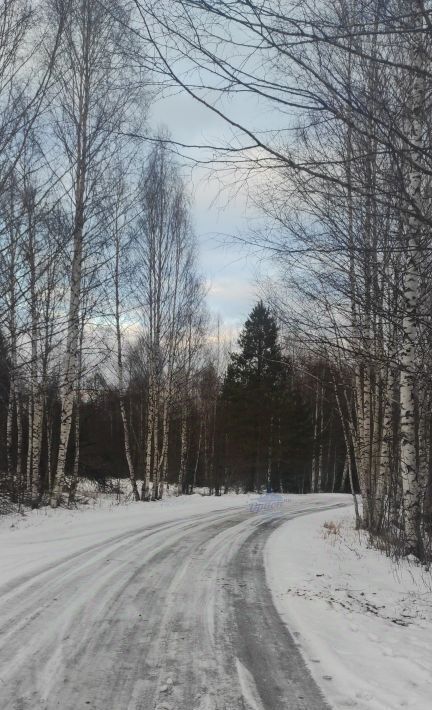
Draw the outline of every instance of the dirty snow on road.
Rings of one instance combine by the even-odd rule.
[[[44,564],[50,564],[87,547],[123,534],[141,530],[157,524],[179,520],[186,517],[214,511],[232,509],[248,509],[255,497],[248,494],[230,495],[217,497],[196,494],[189,496],[173,497],[149,504],[133,503],[116,504],[110,501],[108,496],[101,496],[92,504],[74,509],[52,509],[47,507],[0,517],[0,584],[22,574],[28,574],[33,570],[37,570]]]
[[[397,565],[376,549],[369,548],[367,534],[353,530],[353,515],[343,510],[317,513],[290,521],[276,530],[269,540],[266,549],[267,577],[277,609],[287,625],[294,633],[313,676],[336,710],[355,708],[359,710],[395,710],[406,708],[429,710],[432,706],[432,575],[407,559]]]
[[[39,511],[3,520],[0,530],[0,707],[9,710],[75,710],[80,707],[105,710],[326,710],[328,706],[299,653],[296,642],[279,618],[266,582],[263,551],[268,539],[285,520],[337,505],[346,505],[346,496],[285,496],[282,506],[259,509],[251,496],[198,497],[169,504],[132,504],[111,510]]]

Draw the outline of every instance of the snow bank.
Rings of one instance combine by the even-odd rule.
[[[429,710],[432,706],[432,576],[421,567],[406,561],[396,565],[377,550],[368,548],[366,534],[354,531],[353,518],[344,510],[317,513],[290,521],[276,530],[266,546],[266,571],[276,606],[283,620],[294,634],[314,677],[335,709],[356,708],[360,710],[395,710],[402,708]]]

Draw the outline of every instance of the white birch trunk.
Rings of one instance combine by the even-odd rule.
[[[80,457],[80,440],[81,390],[82,368],[82,361],[85,321],[85,314],[83,313],[80,323],[80,329],[77,362],[76,387],[75,396],[75,415],[74,438],[75,449],[74,452],[74,460],[72,470],[72,474],[69,491],[68,504],[71,505],[75,503],[75,499],[78,482]]]
[[[163,496],[163,488],[167,478],[168,458],[169,430],[170,430],[169,407],[169,398],[167,393],[165,393],[162,421],[162,443],[160,455],[158,460],[158,464],[155,470],[155,475],[152,493],[152,500],[160,500]]]
[[[317,479],[316,492],[320,493],[322,492],[323,470],[323,401],[324,391],[323,384],[324,383],[320,382],[320,390],[319,405],[320,409],[319,418],[319,444],[318,467],[318,472]]]
[[[16,487],[21,485],[21,470],[18,478],[18,462],[14,466],[14,453],[13,430],[14,420],[16,415],[18,429],[17,374],[17,326],[16,319],[17,297],[17,277],[16,270],[17,260],[18,238],[15,221],[16,217],[15,210],[15,185],[13,179],[10,191],[10,210],[9,239],[8,249],[9,253],[8,284],[8,327],[10,339],[10,355],[11,361],[10,378],[7,413],[7,439],[6,443],[7,451],[7,473],[14,494],[18,493]]]
[[[74,113],[75,124],[73,130],[72,145],[67,148],[68,153],[76,154],[76,164],[73,178],[74,196],[74,209],[72,239],[73,251],[71,270],[70,297],[67,324],[67,341],[61,376],[60,394],[61,402],[60,432],[57,465],[54,477],[50,502],[52,507],[56,507],[61,500],[65,479],[66,460],[73,413],[80,344],[80,314],[82,279],[84,230],[86,214],[86,194],[89,165],[89,125],[90,103],[93,88],[92,83],[92,44],[97,28],[93,24],[92,5],[87,0],[81,8],[82,14],[80,18],[80,41],[79,48],[73,46],[64,51],[70,51],[69,61],[72,67],[73,77],[76,83],[78,98],[73,92],[65,98],[68,110]],[[78,50],[80,57],[75,56]]]
[[[115,248],[115,317],[117,348],[117,371],[119,390],[119,400],[120,410],[123,428],[125,456],[127,461],[129,476],[135,501],[140,500],[136,479],[136,475],[131,450],[129,424],[127,417],[125,401],[124,374],[121,327],[120,320],[120,238],[118,226],[118,215],[116,215]]]
[[[319,385],[317,381],[315,400],[314,427],[313,442],[312,447],[313,445],[312,467],[311,472],[311,492],[316,494],[317,488],[318,464],[317,450],[318,442],[318,433],[319,411]]]
[[[347,454],[348,469],[351,491],[353,498],[355,510],[356,523],[356,527],[359,528],[362,522],[359,510],[357,498],[355,490],[354,475],[352,463],[351,448],[353,453],[356,465],[359,480],[360,476],[358,469],[360,460],[358,438],[358,431],[355,426],[353,420],[350,405],[345,388],[343,390],[346,413],[345,417],[336,383],[335,384],[335,391],[344,437]]]
[[[201,451],[201,447],[203,430],[203,420],[201,416],[200,421],[199,433],[197,449],[194,470],[192,488],[192,493],[196,486],[197,476]]]
[[[345,459],[342,475],[340,491],[343,492],[346,486],[346,483],[348,479],[348,470],[349,466],[348,461],[349,452],[347,447],[347,453]],[[344,435],[345,443],[346,447],[348,442],[347,442]]]
[[[14,452],[13,427],[16,415],[15,375],[13,371],[11,374],[8,399],[6,431],[7,461],[7,469],[8,479],[13,490],[15,493],[16,485],[16,470],[14,464]]]
[[[424,121],[423,116],[425,103],[426,81],[423,71],[424,67],[424,48],[421,34],[423,30],[423,16],[419,14],[419,5],[412,3],[413,23],[411,64],[415,72],[412,80],[411,95],[409,140],[412,152],[412,162],[409,168],[406,188],[408,215],[406,221],[406,232],[408,252],[405,272],[403,297],[404,313],[402,328],[401,369],[400,379],[401,429],[401,472],[405,534],[407,549],[418,556],[422,551],[420,528],[421,510],[421,495],[417,457],[416,426],[415,416],[416,384],[416,345],[418,337],[418,310],[417,306],[420,286],[418,263],[420,256],[420,246],[422,235],[422,224],[418,215],[421,211],[422,191],[422,173],[420,168]]]
[[[153,424],[153,475],[151,496],[151,500],[153,501],[158,499],[159,489],[160,460],[159,446],[160,432],[159,412],[156,409]]]
[[[23,475],[23,429],[22,420],[23,416],[22,411],[22,399],[21,392],[18,390],[16,394],[17,406],[17,456],[16,473],[17,483],[19,487],[21,492],[22,492],[24,486]]]
[[[429,479],[429,461],[430,439],[430,404],[429,395],[427,393],[423,399],[423,405],[419,414],[418,437],[419,435],[419,483],[421,492],[422,502],[423,502]]]
[[[362,519],[363,527],[368,528],[370,519],[369,490],[368,486],[369,472],[367,467],[368,455],[368,449],[367,438],[364,433],[369,429],[369,424],[365,422],[365,411],[370,410],[370,391],[368,387],[364,388],[364,379],[360,372],[360,368],[357,366],[355,381],[355,403],[357,431],[353,436],[354,452],[355,458],[360,490],[362,497]]]
[[[26,457],[26,494],[31,496],[32,486],[32,462],[33,440],[32,442],[33,434],[33,393],[31,392],[29,397],[27,414],[28,428],[27,454]]]
[[[143,501],[149,501],[151,496],[150,486],[150,482],[152,471],[152,464],[153,444],[155,421],[155,406],[154,385],[152,379],[152,375],[150,375],[148,401],[147,431],[146,432],[146,457],[144,478],[141,497]]]
[[[75,245],[72,269],[72,276],[66,353],[63,366],[61,389],[61,406],[60,437],[58,453],[57,467],[54,478],[51,499],[51,506],[56,508],[61,499],[65,480],[65,474],[66,458],[73,412],[79,341],[79,317],[81,286],[82,262],[82,227],[77,230],[75,237]]]
[[[40,465],[41,459],[42,438],[43,430],[44,404],[42,394],[38,385],[33,396],[32,440],[32,505],[37,506],[39,502],[41,494]]]
[[[48,490],[52,490],[52,418],[48,412],[47,401],[47,397],[45,400],[46,424],[46,430],[47,452],[47,472],[48,486]]]
[[[69,491],[68,504],[70,507],[75,503],[77,486],[78,484],[79,471],[80,455],[80,389],[78,385],[77,389],[75,401],[74,439],[74,458],[72,470],[72,474]]]
[[[382,526],[385,512],[386,498],[388,494],[390,474],[391,458],[392,447],[394,434],[393,429],[394,381],[394,373],[390,367],[388,371],[383,417],[382,434],[380,441],[380,448],[379,465],[376,484],[375,501],[375,513],[374,520],[375,530],[379,532]]]
[[[182,408],[181,435],[181,441],[180,460],[178,484],[178,495],[182,495],[186,473],[187,460],[188,428],[188,410],[186,401],[184,401]]]

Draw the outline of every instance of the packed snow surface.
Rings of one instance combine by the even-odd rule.
[[[291,707],[296,710],[328,710],[328,705],[313,680],[296,645],[276,611],[266,580],[263,549],[274,530],[288,519],[347,503],[343,496],[243,496],[202,497],[198,495],[151,504],[133,503],[106,509],[106,501],[87,510],[41,510],[2,518],[0,533],[0,710],[74,710],[84,707],[95,710],[274,710]]]
[[[343,509],[296,518],[279,527],[269,539],[265,550],[267,578],[279,613],[296,638],[314,678],[336,710],[355,708],[359,710],[397,710],[402,707],[417,710],[432,710],[432,575],[413,560],[405,560],[397,564],[377,550],[370,547],[366,533],[354,531],[353,515]]]
[[[28,574],[46,564],[50,564],[63,559],[66,555],[75,553],[99,542],[104,542],[121,534],[141,530],[156,524],[180,520],[186,517],[216,511],[233,509],[248,510],[257,496],[245,494],[218,496],[210,496],[195,494],[190,496],[168,497],[160,501],[149,503],[136,502],[115,503],[112,496],[100,496],[88,505],[70,509],[64,508],[52,509],[47,507],[40,509],[0,517],[0,585],[24,573]]]
[[[141,710],[168,707],[172,710],[237,710],[241,707],[276,710],[291,706],[308,710],[325,708],[299,655],[300,650],[314,679],[334,709],[354,708],[358,710],[429,710],[432,706],[432,582],[430,573],[410,559],[397,564],[369,545],[367,535],[355,531],[350,507],[322,511],[333,505],[347,505],[350,497],[337,495],[276,497],[247,495],[203,496],[198,494],[151,503],[108,504],[109,497],[71,511],[66,509],[29,511],[0,517],[0,574],[3,647],[0,692],[9,710],[74,709],[83,703],[97,710]],[[262,565],[264,549],[267,579],[277,611],[273,608]]]

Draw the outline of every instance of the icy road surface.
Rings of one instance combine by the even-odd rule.
[[[302,497],[285,504],[283,514],[253,514],[246,508],[207,512],[120,533],[110,537],[35,569],[0,586],[0,709],[5,710],[77,710],[83,708],[98,710],[326,710],[327,705],[305,665],[294,637],[288,632],[275,609],[265,576],[263,549],[270,534],[289,518],[344,505],[340,500],[333,504],[327,498]]]

